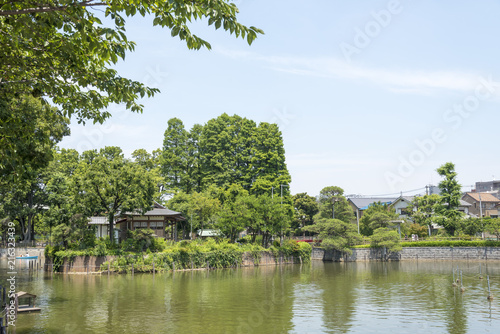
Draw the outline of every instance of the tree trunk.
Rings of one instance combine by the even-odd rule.
[[[114,215],[110,213],[108,216],[109,226],[109,233],[110,241],[113,245],[114,243],[114,227],[113,225]]]

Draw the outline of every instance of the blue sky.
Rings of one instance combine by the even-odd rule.
[[[117,66],[120,74],[160,89],[162,93],[141,102],[146,106],[143,114],[134,114],[119,106],[110,107],[113,117],[102,125],[72,125],[72,135],[62,141],[61,147],[83,150],[111,145],[120,146],[127,155],[139,147],[151,151],[161,146],[168,119],[178,116],[189,130],[195,122],[202,124],[223,113],[236,114],[261,122],[276,122],[283,133],[288,168],[292,176],[291,191],[317,195],[323,187],[333,185],[343,187],[346,193],[367,195],[399,193],[439,183],[436,168],[448,161],[455,163],[459,180],[466,191],[477,181],[485,181],[500,177],[500,155],[497,148],[500,119],[500,50],[498,46],[500,1],[327,1],[237,0],[240,22],[258,27],[266,31],[251,46],[221,30],[216,31],[204,22],[193,23],[191,30],[212,44],[212,50],[191,51],[168,31],[153,26],[150,18],[132,18],[127,20],[128,37],[137,43],[136,50]]]

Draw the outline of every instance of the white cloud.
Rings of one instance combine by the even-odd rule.
[[[444,89],[458,91],[471,91],[478,85],[480,76],[471,72],[453,71],[404,70],[381,68],[373,68],[349,64],[342,60],[331,57],[319,57],[267,56],[242,51],[224,50],[219,49],[219,53],[230,58],[250,60],[264,63],[264,66],[273,70],[298,75],[338,78],[353,80],[366,80],[373,83],[383,85],[392,91],[400,93],[408,93],[427,94],[438,89]]]

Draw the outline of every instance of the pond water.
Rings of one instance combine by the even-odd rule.
[[[180,272],[160,274],[110,275],[48,275],[41,272],[31,274],[25,269],[18,268],[17,289],[38,295],[37,303],[43,310],[36,314],[19,314],[14,333],[273,333],[500,333],[500,262],[480,263],[484,279],[479,279],[479,262],[394,262],[326,263],[315,261],[306,265],[290,265],[220,270]],[[466,291],[462,293],[459,287],[452,287],[452,269],[458,266],[463,272],[463,283]],[[8,262],[1,260],[0,283],[5,287]],[[496,298],[491,302],[487,300],[486,272],[490,275],[492,293]]]

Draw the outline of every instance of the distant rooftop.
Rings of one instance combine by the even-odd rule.
[[[490,193],[483,193],[485,192],[477,193],[469,192],[465,194],[468,195],[478,202],[480,201],[485,202],[500,202],[500,200],[494,196]]]
[[[185,220],[185,219],[180,212],[173,211],[155,202],[153,208],[153,209],[148,211],[143,214],[139,212],[127,212],[123,213],[123,215],[130,216],[167,216],[175,219],[176,220]]]
[[[393,197],[389,198],[378,198],[370,197],[372,198],[365,197],[367,198],[349,198],[348,200],[352,202],[355,207],[359,210],[364,210],[368,208],[371,204],[379,202],[383,204],[391,204],[394,200],[398,199]]]

